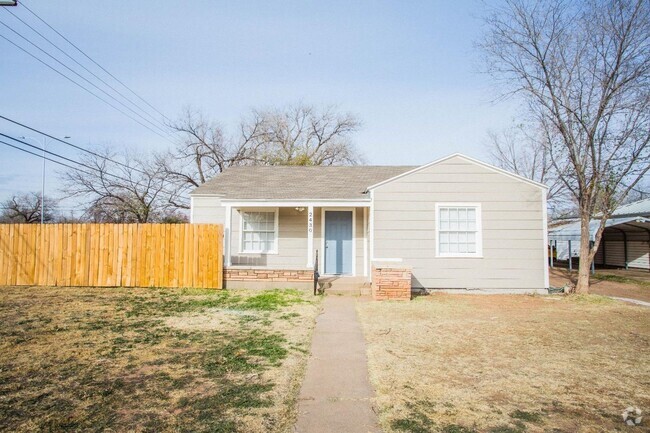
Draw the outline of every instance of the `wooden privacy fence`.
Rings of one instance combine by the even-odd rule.
[[[223,276],[223,229],[221,225],[205,224],[0,224],[0,285],[87,286],[162,287],[184,287],[221,288]]]

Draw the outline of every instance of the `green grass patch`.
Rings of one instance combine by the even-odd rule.
[[[457,424],[448,424],[444,426],[443,426],[441,430],[442,433],[478,433],[476,432],[478,431],[473,428],[468,427]]]
[[[237,304],[238,308],[245,309],[267,311],[275,311],[281,308],[301,303],[306,302],[303,298],[303,293],[297,290],[289,289],[280,290],[279,289],[269,291],[265,291],[257,295],[246,298]]]
[[[0,338],[3,348],[0,361],[0,431],[145,431],[168,432],[246,432],[249,421],[276,426],[268,431],[284,430],[288,408],[295,400],[272,399],[270,395],[285,378],[283,361],[293,353],[305,358],[308,352],[300,346],[305,343],[290,332],[279,332],[274,325],[280,321],[316,315],[315,310],[292,309],[296,304],[311,303],[300,291],[290,290],[255,291],[251,290],[141,289],[72,289],[50,288],[26,298],[23,290],[17,288],[0,303]],[[174,324],[204,313],[236,318],[214,328],[176,327]]]
[[[526,425],[520,421],[516,421],[513,425],[506,425],[498,426],[494,427],[489,430],[490,433],[526,433],[527,429]]]
[[[543,418],[541,413],[537,412],[531,412],[519,410],[516,410],[510,414],[511,418],[527,422],[533,423],[537,423],[541,422]]]
[[[425,413],[425,409],[432,407],[434,405],[427,400],[418,400],[414,402],[408,402],[407,405],[410,411],[408,417],[395,419],[390,422],[390,426],[393,430],[410,433],[425,433],[432,432],[435,427],[435,422]]]
[[[168,316],[191,312],[199,312],[211,309],[250,310],[263,311],[276,311],[296,304],[308,302],[304,299],[301,291],[290,289],[281,289],[267,290],[248,296],[243,296],[235,291],[221,290],[203,291],[202,295],[195,289],[185,289],[176,292],[161,290],[158,298],[154,299],[149,297],[139,296],[129,296],[122,298],[122,302],[118,309],[125,311],[127,317],[152,316]],[[185,293],[191,294],[186,297]]]

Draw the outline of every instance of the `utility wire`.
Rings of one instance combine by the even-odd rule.
[[[177,144],[172,141],[158,132],[152,129],[143,123],[134,118],[111,103],[82,85],[72,79],[66,75],[44,61],[18,45],[3,35],[0,34],[0,38],[4,39],[41,63],[77,86],[81,88],[95,97],[113,108],[117,111],[128,117],[135,122],[139,124],[152,132],[157,135],[173,144]]]
[[[0,139],[0,143],[21,151],[38,157],[69,168],[75,170],[79,171],[86,174],[93,175],[92,173],[88,172],[77,167],[72,166],[59,161],[47,157],[25,149],[19,147],[1,140]],[[117,178],[122,180],[126,180],[109,173],[106,174]],[[78,163],[76,163],[91,169],[94,168]]]
[[[23,48],[4,36],[0,34],[0,38],[4,39],[41,63],[77,86],[81,88],[86,91],[124,115],[130,118],[137,123],[165,139],[168,138],[163,136],[156,131],[150,128],[136,119],[132,117],[108,101],[72,79],[66,75],[44,61]]]
[[[111,173],[107,171],[103,171],[99,169],[66,157],[51,151],[44,149],[0,132],[0,136],[2,136],[45,153],[49,154],[97,172],[117,179],[128,183],[132,183],[132,181],[120,176]],[[47,157],[32,152],[10,144],[0,140],[0,142],[7,145],[45,159],[73,169],[78,169],[77,167],[73,167]],[[170,192],[161,186],[160,192],[167,195],[170,201],[174,199],[179,194]],[[94,153],[93,154],[106,160],[113,161],[98,154]],[[87,174],[94,175],[83,170],[79,170]],[[141,170],[136,170],[146,175],[148,174]]]
[[[119,83],[126,89],[140,100],[159,114],[170,123],[170,119],[146,100],[134,91],[123,82],[103,67],[80,48],[49,24],[42,18],[27,6],[26,6],[24,1],[21,1],[21,5],[35,17],[39,20],[63,39],[94,64],[111,77]]]
[[[12,32],[53,60],[101,92],[143,120],[159,130],[164,134],[168,133],[159,126],[143,116],[121,101],[92,82],[46,51],[29,39],[0,20],[0,23]],[[156,133],[165,139],[166,137],[157,132]],[[149,130],[153,131],[150,127]]]
[[[40,151],[57,157],[66,161],[76,164],[80,165],[89,169],[97,171],[116,178],[126,182],[130,182],[130,181],[122,177],[106,172],[102,172],[101,170],[97,169],[75,160],[45,149],[43,149],[24,141],[2,133],[0,133],[0,136],[4,137],[22,144]],[[43,158],[43,155],[34,154],[42,158]]]
[[[0,115],[0,119],[2,119],[24,128],[36,133],[42,135],[51,139],[67,145],[79,150],[121,166],[130,170],[138,172],[142,174],[148,174],[144,171],[130,166],[105,156],[69,142],[51,135],[32,127],[26,125],[15,120],[13,120],[2,115]]]
[[[114,87],[78,61],[72,56],[42,33],[9,9],[5,8],[3,9],[24,25],[30,29],[76,64],[113,91],[155,121],[166,127],[168,127],[156,117],[126,96]]]

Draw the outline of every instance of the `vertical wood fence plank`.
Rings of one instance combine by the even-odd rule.
[[[7,285],[7,281],[8,274],[6,270],[6,256],[8,255],[9,249],[7,243],[9,238],[8,233],[8,225],[4,224],[0,226],[0,285]]]
[[[174,234],[174,225],[170,224],[166,224],[166,236],[168,244],[168,252],[165,265],[166,269],[166,278],[170,287],[177,287],[174,281],[174,265],[175,250],[176,246]]]

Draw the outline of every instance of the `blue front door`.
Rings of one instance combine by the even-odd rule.
[[[325,274],[352,274],[352,211],[325,211]]]

